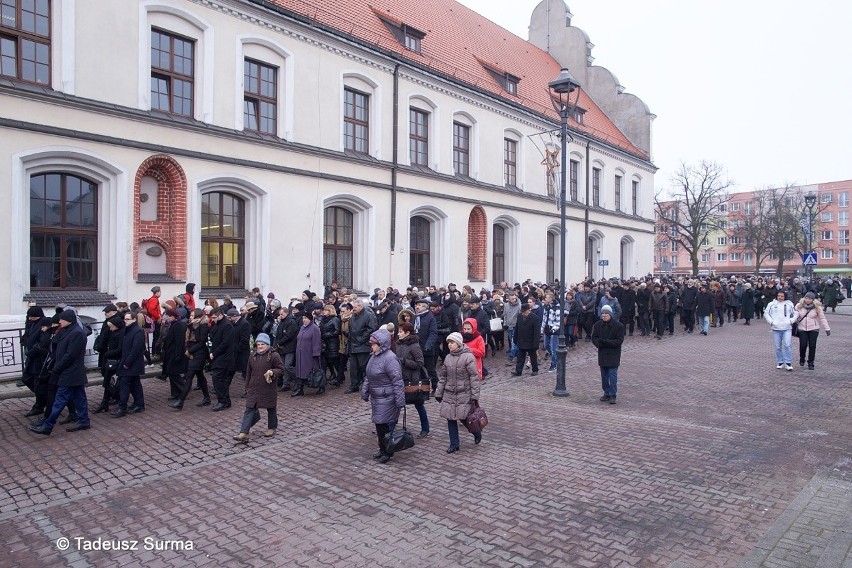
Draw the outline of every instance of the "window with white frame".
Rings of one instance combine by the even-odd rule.
[[[792,207],[794,205],[794,201],[793,197],[788,197],[785,197],[784,201],[786,206],[788,207]]]
[[[638,201],[639,185],[639,181],[635,180],[632,180],[632,193],[631,200],[632,202],[631,206],[631,210],[633,215],[638,215]]]
[[[739,211],[740,209],[740,203],[736,202],[732,203],[731,204],[731,211]]]
[[[821,233],[820,240],[826,241],[830,241],[833,240],[833,232],[830,230],[822,230]]]
[[[675,237],[677,236],[677,226],[675,225],[671,225],[670,228],[669,233],[670,237],[674,238]]]
[[[709,245],[709,239],[708,237],[704,237],[701,242],[701,245],[699,246],[705,246]]]
[[[707,253],[702,253],[701,256],[701,261],[702,263],[706,263],[709,262],[709,256],[711,256]]]
[[[707,231],[708,229],[708,224],[706,223],[701,223],[700,226],[700,230],[703,231]]]
[[[735,229],[739,229],[741,225],[741,221],[738,219],[736,219],[732,221],[732,228]]]
[[[740,244],[740,237],[738,236],[731,236],[729,239],[729,243],[732,245],[736,245]]]
[[[848,207],[849,205],[849,196],[848,192],[840,192],[838,195],[838,206],[841,207]]]
[[[821,253],[821,257],[822,259],[827,260],[833,259],[833,249],[822,249]]]
[[[717,261],[724,262],[728,261],[727,260],[727,253],[717,253]]]
[[[670,244],[670,248],[671,252],[677,252],[678,248],[678,242],[676,241],[671,241]]]
[[[831,193],[827,193],[822,195],[821,194],[820,199],[821,203],[826,204],[830,204],[832,201],[832,195]]]
[[[849,264],[849,249],[840,249],[839,252],[839,263],[842,264]]]
[[[723,220],[720,220],[718,224],[718,228],[723,230],[727,229],[728,225],[727,221]]]
[[[731,261],[737,261],[735,262],[741,261],[742,258],[741,253],[731,253]]]
[[[752,205],[750,201],[744,203],[744,213],[746,214],[750,214],[751,212],[751,205]]]
[[[424,167],[428,167],[429,163],[429,113],[419,109],[412,107],[409,110],[409,156],[410,164]]]
[[[719,204],[717,208],[718,212],[723,213],[723,212],[727,212],[727,204]]]
[[[831,222],[832,220],[832,213],[830,212],[825,212],[825,211],[820,214],[820,218],[821,222]]]
[[[838,230],[838,244],[842,245],[846,245],[850,244],[850,230]]]
[[[838,212],[838,225],[841,226],[848,226],[849,224],[849,212],[847,211],[840,211],[842,212]]]
[[[727,245],[727,237],[718,237],[717,240],[717,245],[718,245],[722,246]]]
[[[753,263],[754,259],[754,254],[752,253],[744,253],[744,262],[747,263]]]
[[[771,254],[770,252],[769,259],[771,261],[776,261],[778,260],[778,256],[776,252],[772,252]]]
[[[670,263],[672,267],[678,266],[677,265],[677,257],[676,255],[672,255],[671,257],[671,261]]]

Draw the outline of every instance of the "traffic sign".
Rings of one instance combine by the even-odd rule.
[[[803,263],[804,266],[817,266],[818,262],[816,252],[809,252],[811,253],[806,253],[802,255]]]
[[[599,260],[598,263],[599,266],[608,266],[608,260],[602,259],[604,260]]]

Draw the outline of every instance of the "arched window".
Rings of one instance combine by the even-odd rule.
[[[424,217],[416,216],[411,218],[410,225],[410,269],[409,284],[416,286],[428,286],[431,280],[430,263],[430,259],[431,225],[429,220]]]
[[[493,225],[493,275],[492,282],[498,284],[505,280],[505,230],[503,226],[499,225]]]
[[[555,269],[556,247],[556,234],[548,230],[546,240],[546,280],[549,284],[555,282]]]
[[[201,259],[202,265],[201,284],[202,288],[245,288],[245,202],[237,196],[222,192],[210,192],[202,195],[201,248]]]
[[[89,180],[69,174],[59,173],[48,173],[30,177],[30,288],[77,289],[95,289],[97,285],[97,233],[98,223],[97,200],[97,185]]]
[[[353,213],[340,207],[329,207],[325,209],[324,234],[324,282],[330,283],[336,281],[340,287],[353,288]]]

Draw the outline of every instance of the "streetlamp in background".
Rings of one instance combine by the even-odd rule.
[[[813,211],[817,198],[816,193],[810,192],[804,196],[805,203],[808,210],[807,231],[806,230],[807,244],[807,253],[809,254],[813,253],[812,246],[813,220]],[[813,279],[813,265],[808,265],[806,268],[808,275],[809,287]]]
[[[557,78],[548,84],[554,109],[559,113],[561,121],[560,214],[560,305],[564,322],[565,295],[567,291],[566,268],[567,261],[566,244],[567,239],[566,220],[567,197],[566,193],[567,147],[569,137],[568,130],[568,119],[571,108],[569,101],[570,94],[576,90],[579,98],[579,85],[566,68],[562,68]],[[556,389],[551,393],[555,396],[564,397],[569,395],[566,385],[566,362],[567,352],[566,341],[567,325],[561,325],[558,337],[557,356],[558,361]]]

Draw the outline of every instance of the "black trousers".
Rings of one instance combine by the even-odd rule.
[[[339,356],[336,362],[337,368],[337,378],[338,382],[342,384],[345,380],[345,373],[349,357],[348,354],[343,353],[338,355]]]
[[[351,353],[349,357],[351,363],[350,370],[350,390],[358,390],[366,374],[366,367],[369,360],[370,353]]]
[[[386,434],[390,432],[390,424],[386,423],[382,424],[375,424],[375,428],[378,442],[378,446],[380,450],[384,452],[385,450],[383,441]]]
[[[179,398],[182,402],[186,400],[192,388],[193,383],[193,379],[197,378],[198,383],[204,397],[205,398],[210,398],[206,376],[202,368],[196,370],[191,370],[185,375],[182,392],[180,393]]]
[[[665,330],[666,324],[667,314],[662,311],[656,311],[656,309],[653,313],[655,326],[655,331],[657,336],[662,336]]]
[[[800,361],[805,361],[807,356],[807,362],[809,365],[813,365],[815,358],[815,353],[817,340],[819,333],[819,329],[808,331],[799,330],[799,355]]]
[[[423,369],[427,375],[430,381],[432,390],[436,389],[438,382],[438,378],[436,370],[437,357],[434,351],[433,351],[423,353],[424,359],[424,364]]]
[[[595,314],[592,312],[587,312],[578,314],[578,326],[582,328],[585,332],[587,338],[591,336],[592,327],[594,323]]]
[[[631,336],[634,332],[635,320],[636,320],[635,316],[631,314],[622,314],[621,322],[629,332]]]
[[[231,382],[235,373],[231,370],[222,368],[213,368],[211,371],[211,377],[215,394],[219,403],[231,405],[230,392],[229,394]]]
[[[168,375],[168,378],[170,386],[170,398],[175,399],[179,399],[184,389],[184,375]]]
[[[519,375],[522,373],[526,359],[526,356],[529,355],[530,359],[532,372],[538,372],[539,368],[538,369],[537,349],[532,349],[528,350],[524,349],[519,349],[516,364],[515,373]]]
[[[694,310],[683,310],[682,315],[683,322],[687,331],[691,331],[694,330],[695,321],[695,314]]]
[[[336,352],[332,354],[326,353],[321,354],[323,362],[322,366],[324,371],[328,373],[328,378],[329,382],[339,383],[341,379],[342,375],[338,375],[338,363],[339,353]]]

